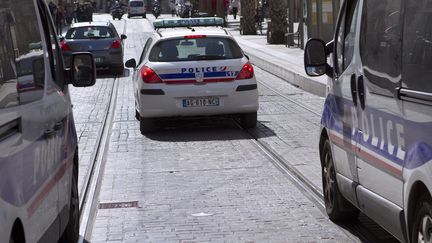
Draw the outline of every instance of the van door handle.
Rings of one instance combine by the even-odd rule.
[[[363,76],[359,76],[358,78],[357,85],[358,95],[360,103],[361,108],[364,110],[365,108],[365,90]]]
[[[358,102],[357,101],[357,92],[356,75],[354,74],[351,75],[351,80],[350,84],[352,99],[354,106],[356,107]]]

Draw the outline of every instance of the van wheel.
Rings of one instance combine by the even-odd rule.
[[[155,129],[155,125],[154,120],[150,118],[146,118],[140,117],[140,131],[142,135],[144,135],[148,133],[153,132]]]
[[[417,243],[418,242],[432,242],[432,199],[426,192],[420,199],[416,207],[416,214],[414,223],[413,228],[411,232],[411,242]]]
[[[146,18],[146,14],[142,14],[144,15],[141,17]]]
[[[77,242],[79,237],[79,208],[78,185],[78,156],[76,155],[74,159],[72,178],[72,184],[70,201],[69,216],[69,220],[65,230],[60,238],[59,242],[63,243],[70,242]]]
[[[128,13],[127,18],[131,18],[131,15],[129,14]]]
[[[336,179],[336,174],[332,154],[329,140],[326,140],[323,147],[322,158],[323,165],[322,170],[322,178],[324,198],[325,205],[327,214],[332,221],[352,221],[357,219],[359,212],[359,210],[352,205],[349,201],[347,201],[339,191]]]
[[[252,128],[256,127],[257,119],[257,112],[251,112],[253,113],[249,113],[241,114],[240,116],[241,126],[246,129],[251,128]]]

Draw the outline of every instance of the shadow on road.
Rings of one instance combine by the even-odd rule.
[[[162,120],[158,122],[158,127],[154,132],[146,134],[147,138],[157,141],[182,142],[201,141],[239,140],[252,139],[236,122],[235,118],[217,117],[204,118],[193,118]],[[258,137],[265,137],[276,136],[276,134],[269,128],[259,121],[255,129],[250,129],[250,131],[258,130],[266,132],[257,132],[261,135]]]

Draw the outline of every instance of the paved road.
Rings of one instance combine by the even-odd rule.
[[[165,122],[162,130],[148,136],[142,136],[139,131],[139,125],[134,116],[134,99],[130,77],[123,77],[117,80],[107,77],[98,81],[96,86],[86,89],[71,89],[80,142],[80,179],[86,173],[97,135],[102,123],[102,115],[108,104],[112,82],[119,82],[114,119],[99,199],[100,205],[94,224],[91,242],[137,242],[220,241],[329,242],[346,242],[358,240],[335,225],[300,192],[255,146],[246,134],[230,119],[178,120]],[[320,187],[320,177],[317,144],[319,117],[275,94],[267,85],[276,89],[284,95],[309,106],[313,110],[319,113],[323,103],[322,98],[308,94],[257,68],[256,75],[259,82],[260,97],[259,126],[253,131],[262,139],[311,180],[314,185]],[[149,22],[140,18],[114,22],[118,30],[127,34],[125,59],[138,57],[151,29]],[[98,19],[108,19],[109,15],[98,15]]]

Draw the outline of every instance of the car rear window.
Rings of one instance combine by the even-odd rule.
[[[169,62],[186,61],[209,60],[236,59],[243,57],[243,53],[239,46],[230,38],[217,37],[187,36],[182,38],[163,40],[157,43],[152,49],[150,53],[149,60],[153,62]]]
[[[110,28],[102,26],[89,26],[85,27],[81,27],[73,28],[68,31],[66,35],[66,39],[92,39],[96,38],[97,39],[112,38],[116,37],[114,33]]]
[[[131,3],[130,1],[130,6],[133,7],[140,7],[144,6],[144,3],[140,1],[132,1]]]

